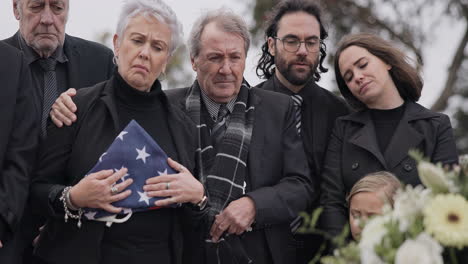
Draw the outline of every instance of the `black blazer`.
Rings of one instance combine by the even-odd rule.
[[[21,52],[0,41],[0,80],[1,84],[0,109],[0,122],[1,126],[0,133],[0,240],[5,243],[9,244],[7,240],[16,229],[22,216],[28,193],[31,172],[35,161],[35,152],[39,135],[38,131],[38,122],[39,118],[35,110],[33,98],[30,95],[32,90],[31,85],[30,73],[26,66]]]
[[[260,89],[253,88],[253,100],[255,108],[255,118],[251,141],[249,149],[247,167],[248,173],[247,178],[248,184],[246,195],[254,200],[256,208],[256,215],[254,231],[264,232],[265,239],[257,241],[258,249],[268,248],[275,264],[294,263],[295,250],[292,244],[292,236],[289,226],[290,221],[296,217],[298,213],[310,205],[313,194],[313,189],[302,143],[296,131],[294,117],[294,107],[292,101],[288,96]],[[185,111],[185,100],[188,89],[174,89],[166,91],[168,98]],[[189,256],[187,263],[200,263],[194,260],[193,256],[199,254],[201,241],[196,241],[184,247],[184,253]],[[192,224],[208,223],[190,220]],[[194,226],[195,231],[200,226]]]
[[[443,114],[433,112],[416,103],[406,102],[405,111],[385,152],[381,153],[377,141],[373,122],[368,111],[364,110],[338,119],[334,128],[327,152],[322,180],[322,187],[321,202],[324,207],[322,218],[322,226],[333,235],[338,234],[347,222],[348,216],[348,210],[345,198],[354,184],[368,173],[384,170],[394,173],[403,183],[414,185],[421,184],[415,162],[412,158],[408,156],[408,151],[412,149],[418,149],[433,162],[440,162],[444,164],[454,164],[458,162],[458,156],[449,118]]]
[[[317,189],[317,196],[319,191],[321,173],[329,139],[336,119],[341,116],[348,115],[350,111],[346,103],[340,98],[329,91],[321,87],[315,82],[310,81],[304,88],[306,96],[303,96],[303,105],[301,113],[302,132],[301,135],[309,166],[313,177],[314,184]],[[274,76],[256,87],[271,91],[283,93],[286,88],[282,89],[275,84]]]
[[[306,210],[309,214],[319,206],[320,188],[320,178],[328,143],[335,121],[338,117],[346,115],[350,113],[347,104],[340,98],[331,92],[319,86],[315,81],[310,80],[302,89],[298,94],[302,96],[303,102],[301,109],[301,136],[309,166],[311,170],[311,176],[315,189],[315,194],[312,205]],[[297,242],[297,263],[308,263],[315,255],[324,242],[321,236],[314,234],[307,234],[295,233],[295,239]],[[274,76],[257,86],[263,89],[285,94],[291,96],[292,92],[282,85],[276,76]]]
[[[108,79],[111,77],[114,69],[112,59],[114,55],[110,49],[101,44],[76,37],[68,35],[65,35],[64,52],[68,59],[67,65],[68,79],[68,88],[75,88],[77,89],[91,86]],[[20,50],[19,37],[19,31],[10,38],[3,40],[8,44]]]
[[[60,88],[64,90],[71,87],[77,89],[94,85],[110,78],[114,70],[114,66],[112,62],[113,52],[108,48],[98,43],[67,35],[65,35],[65,40],[63,50],[68,59],[66,65],[68,86]],[[22,242],[18,242],[14,253],[10,253],[11,256],[22,256],[29,259],[30,250],[23,254],[23,248],[29,246],[34,237],[37,235],[39,227],[42,225],[44,220],[37,215],[33,215],[31,211],[32,210],[29,200],[23,214],[24,216],[16,234]],[[40,113],[42,113],[42,92],[38,90],[33,81],[32,86],[29,93],[35,104],[35,113],[38,113],[37,120],[40,121]],[[19,31],[11,37],[3,41],[19,50],[21,49],[19,41],[20,34]]]
[[[47,215],[48,220],[45,228],[42,232],[35,254],[46,261],[53,263],[98,263],[100,243],[106,227],[104,223],[89,221],[84,222],[82,228],[78,229],[74,220],[64,224],[64,214],[62,210],[58,211],[56,206],[54,206],[64,187],[76,184],[94,165],[100,156],[108,147],[119,133],[119,125],[112,84],[113,78],[108,81],[100,83],[92,87],[81,89],[73,100],[77,106],[77,121],[72,126],[60,128],[49,126],[47,139],[41,144],[39,165],[31,189],[31,193],[34,207]],[[194,130],[194,125],[188,125],[192,122],[185,114],[164,100],[163,104],[167,105],[169,128],[174,140],[175,148],[178,154],[179,162],[193,172],[194,166],[194,158],[195,148],[192,142]],[[173,256],[177,264],[181,260],[182,240],[179,226],[175,224],[173,249],[176,249]]]

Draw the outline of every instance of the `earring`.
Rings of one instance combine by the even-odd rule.
[[[167,77],[165,72],[163,71],[162,71],[159,76],[158,79],[160,81],[162,81],[166,79],[166,77]]]
[[[118,66],[118,56],[114,55],[113,59],[112,60],[114,65]]]

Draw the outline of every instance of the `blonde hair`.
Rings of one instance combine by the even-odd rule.
[[[350,203],[351,199],[355,194],[363,192],[374,192],[379,193],[384,202],[389,203],[392,207],[394,202],[393,197],[397,190],[402,186],[400,182],[395,175],[389,172],[385,171],[380,171],[368,174],[355,183],[347,197],[348,204]]]

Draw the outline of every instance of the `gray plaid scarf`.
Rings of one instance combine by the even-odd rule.
[[[190,89],[188,97],[186,99],[186,110],[193,121],[197,124],[198,136],[197,163],[199,169],[199,173],[198,177],[205,186],[210,205],[207,217],[208,231],[214,221],[214,217],[218,214],[232,201],[241,198],[245,193],[246,184],[245,181],[247,169],[247,160],[254,120],[254,106],[252,92],[251,88],[245,80],[242,84],[234,108],[229,118],[229,124],[223,137],[217,148],[218,152],[213,147],[208,126],[204,122],[201,112],[201,105],[202,103],[199,84],[196,80]],[[237,236],[230,236],[221,240],[226,242],[213,245],[207,245],[207,263],[227,263],[219,258],[227,260],[229,255],[238,260],[234,263],[250,263]],[[219,254],[223,251],[223,246],[228,249],[229,254]],[[213,254],[217,256],[216,258],[208,257]],[[213,261],[209,259],[218,259]]]
[[[196,80],[190,89],[189,94],[186,100],[186,108],[190,117],[197,123],[198,137],[197,160],[199,167],[199,178],[206,187],[213,215],[219,214],[230,202],[239,198],[245,193],[246,164],[254,120],[254,107],[250,95],[251,89],[247,82],[243,82],[232,113],[230,114],[229,123],[224,136],[218,148],[219,152],[217,154],[211,143],[210,132],[207,126],[201,117],[201,103],[200,88]]]

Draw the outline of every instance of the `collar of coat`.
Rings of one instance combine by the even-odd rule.
[[[94,94],[93,98],[100,100],[102,100],[108,109],[113,121],[114,128],[117,133],[120,126],[117,114],[117,109],[115,99],[114,82],[115,77],[113,76],[108,80],[90,87],[84,88],[79,90],[79,92],[82,96],[88,94]],[[169,102],[165,93],[161,93],[161,101],[163,105],[168,110],[170,115],[174,115],[179,121],[181,120],[185,121],[192,121],[182,113],[175,108],[171,106],[170,102]],[[87,109],[89,104],[94,104],[97,100],[85,101],[87,102],[80,101],[80,105],[86,109]],[[74,98],[77,100],[81,100],[82,99]]]
[[[406,120],[408,122],[416,120],[433,118],[439,116],[439,114],[431,111],[420,105],[414,102],[406,101],[406,107],[403,115],[402,120]],[[355,112],[341,118],[345,120],[351,121],[362,124],[366,124],[371,121],[371,117],[369,111],[363,110],[364,111]]]
[[[165,93],[168,98],[169,101],[178,106],[182,109],[186,110],[186,99],[189,94],[190,90],[190,87],[186,87],[184,88],[178,88],[166,90]],[[260,99],[262,98],[257,95],[256,90],[259,89],[258,86],[253,87],[252,86],[253,105],[258,105],[262,100]],[[249,86],[251,86],[250,85],[244,78],[242,83],[246,82]]]
[[[361,127],[354,131],[354,132],[348,139],[349,143],[353,144],[366,150],[373,154],[380,162],[386,170],[390,170],[396,166],[408,156],[408,150],[415,148],[424,140],[424,135],[412,126],[410,123],[412,121],[428,119],[436,117],[440,117],[440,114],[433,112],[414,102],[406,102],[406,107],[402,118],[386,150],[382,153],[378,147],[377,139],[375,133],[374,126],[369,111],[365,111],[365,110],[351,114],[342,118],[342,120],[347,120],[359,124]],[[394,143],[398,141],[398,145]]]

